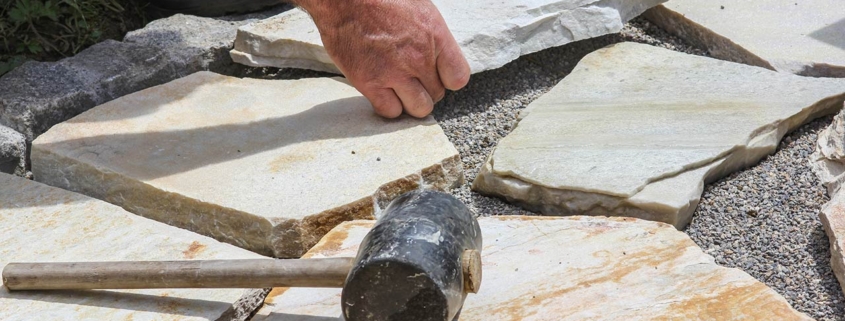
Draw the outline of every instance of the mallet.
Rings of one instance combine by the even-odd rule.
[[[2,270],[3,283],[10,290],[125,289],[176,288],[258,288],[281,287],[342,287],[342,312],[346,320],[453,320],[458,316],[467,293],[476,293],[480,286],[482,237],[478,222],[463,203],[446,193],[418,190],[401,195],[389,205],[364,239],[355,258],[223,260],[47,263],[10,263]]]

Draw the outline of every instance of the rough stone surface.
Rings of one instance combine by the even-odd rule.
[[[582,1],[560,0],[491,0],[457,1],[433,0],[463,51],[473,73],[498,68],[523,55],[583,39],[619,32],[627,21],[665,0],[612,1],[596,0]],[[336,73],[340,73],[326,52],[316,27],[308,14],[299,9],[294,9],[274,17],[239,28],[232,56],[235,62],[251,66],[294,67]]]
[[[300,256],[335,225],[345,220],[370,218],[396,195],[421,186],[442,190],[453,188],[463,181],[461,162],[457,152],[431,116],[421,120],[406,117],[390,120],[377,116],[368,101],[351,86],[336,78],[326,78],[280,81],[234,78],[207,72],[199,73],[127,96],[100,106],[55,127],[33,142],[32,169],[36,180],[118,204],[131,212],[184,228],[261,253],[281,257]]]
[[[831,267],[845,293],[845,193],[839,192],[832,197],[831,201],[825,204],[820,215],[825,231],[828,236],[830,244],[831,259]]]
[[[811,163],[813,170],[827,189],[831,199],[823,208],[819,215],[830,243],[831,261],[832,268],[845,293],[845,190],[841,190],[841,185],[845,178],[845,108],[833,118],[833,122],[818,135],[817,147],[811,158]]]
[[[841,0],[829,0],[795,1],[791,0],[714,2],[706,0],[673,0],[647,11],[644,16],[664,29],[702,47],[708,48],[713,57],[806,76],[823,77],[845,77],[845,12]]]
[[[150,86],[158,85],[182,76],[185,66],[176,64],[168,53],[148,46],[108,40],[85,49],[75,56],[55,62],[28,62],[0,78],[0,123],[24,134],[28,142],[55,125],[97,105]]]
[[[134,215],[108,203],[6,174],[0,174],[0,267],[12,262],[66,262],[79,261],[233,259],[255,259],[261,256],[203,236]],[[262,290],[240,289],[168,289],[55,292],[40,291],[10,292],[4,287],[0,287],[0,320],[243,320],[255,310],[255,300],[262,300],[266,292]]]
[[[238,27],[278,14],[289,9],[290,5],[283,5],[254,14],[211,18],[180,14],[153,21],[141,29],[130,32],[125,36],[124,41],[158,48],[170,52],[172,59],[178,60],[178,64],[187,66],[186,74],[203,70],[210,70],[218,73],[229,74],[236,73],[237,66],[233,63],[228,51],[232,49]]]
[[[812,156],[811,164],[815,173],[817,174],[823,185],[827,188],[830,195],[836,194],[842,182],[845,181],[845,107],[843,110],[833,118],[833,123],[822,131],[818,136],[817,147]]]
[[[16,131],[0,124],[0,172],[4,173],[15,174],[19,176],[24,176],[26,172],[27,143],[24,136]]]
[[[520,115],[520,120],[511,134],[502,139],[474,181],[473,188],[479,192],[502,197],[544,214],[559,215],[597,215],[630,216],[666,222],[681,228],[687,225],[700,197],[703,184],[754,163],[774,151],[780,139],[785,133],[818,116],[835,112],[845,98],[845,80],[807,78],[719,60],[688,55],[636,43],[620,43],[587,55],[559,85],[529,105]]]
[[[666,224],[626,218],[583,217],[561,218],[532,218],[521,216],[502,216],[479,219],[484,239],[482,254],[483,278],[479,293],[467,296],[460,320],[580,320],[591,319],[614,320],[696,319],[731,320],[813,320],[792,308],[780,295],[740,270],[721,267],[714,263],[712,257],[703,253],[687,236]],[[331,320],[340,315],[340,289],[275,288],[265,300],[265,305],[255,316],[255,321],[278,320]],[[314,258],[323,257],[354,256],[361,240],[373,223],[359,221],[344,223],[330,233],[305,256]]]

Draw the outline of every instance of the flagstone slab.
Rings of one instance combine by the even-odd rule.
[[[372,218],[374,212],[402,193],[420,187],[448,190],[463,181],[462,166],[457,151],[431,116],[423,119],[404,117],[394,120],[377,117],[368,101],[351,86],[339,79],[266,80],[233,78],[208,72],[199,73],[133,94],[94,108],[64,123],[57,125],[34,141],[32,149],[32,170],[36,180],[111,202],[137,214],[203,234],[262,254],[280,257],[298,257],[338,223],[346,220]]]
[[[239,259],[256,259],[262,256],[210,238],[131,214],[116,206],[78,194],[51,187],[15,176],[0,173],[0,268],[11,262],[61,262]],[[161,289],[137,290],[69,291],[10,291],[0,286],[0,319],[5,320],[244,320],[259,307],[267,292],[259,289]]]
[[[461,321],[484,320],[689,320],[812,320],[807,316],[793,309],[783,297],[741,270],[719,266],[684,234],[667,224],[629,218],[584,217],[550,218],[517,216],[479,217],[484,240],[482,252],[483,278],[479,293],[468,295],[460,316]],[[303,320],[332,320],[341,315],[340,289],[274,288],[253,320],[260,321]],[[305,255],[310,258],[354,256],[362,239],[373,222],[357,221],[344,223],[333,230]]]
[[[572,72],[548,93],[531,103],[520,115],[514,130],[499,142],[473,183],[473,188],[480,193],[501,197],[535,211],[551,215],[591,215],[630,216],[669,223],[681,228],[688,224],[700,198],[703,184],[755,163],[774,151],[784,134],[818,116],[835,112],[845,99],[845,79],[808,78],[710,58],[689,55],[642,44],[620,43],[596,51],[583,58]]]
[[[667,0],[604,1],[598,0],[577,1],[569,0],[481,0],[459,1],[432,0],[433,4],[438,8],[469,63],[472,73],[498,68],[521,56],[571,42],[619,32],[627,21],[639,15],[648,9]],[[310,69],[341,74],[326,52],[315,24],[306,12],[298,8],[240,28],[231,55],[235,62],[251,66]]]
[[[823,77],[845,77],[845,12],[841,0],[817,0],[803,1],[781,0],[759,1],[728,1],[716,2],[704,0],[672,0],[645,12],[643,16],[664,29],[700,47],[707,48],[713,57],[806,76]]]

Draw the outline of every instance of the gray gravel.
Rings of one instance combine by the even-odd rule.
[[[822,205],[829,200],[826,191],[810,168],[808,157],[814,151],[817,133],[830,124],[832,116],[816,120],[785,137],[776,153],[749,169],[735,173],[706,187],[700,204],[686,233],[721,265],[741,269],[774,289],[785,297],[793,307],[819,320],[845,320],[845,298],[830,266],[829,242],[818,216]]]
[[[825,191],[807,165],[807,157],[812,151],[817,131],[831,121],[829,117],[803,127],[786,138],[778,152],[753,168],[737,173],[707,186],[700,205],[687,232],[693,240],[710,254],[722,265],[740,268],[779,292],[797,309],[819,320],[845,320],[845,299],[830,268],[828,242],[817,216],[820,208],[827,200]],[[524,56],[502,68],[473,75],[467,88],[448,94],[435,108],[433,114],[461,155],[465,170],[466,184],[451,191],[479,215],[537,215],[496,199],[472,192],[470,186],[480,167],[499,140],[510,132],[520,111],[563,79],[584,55],[610,44],[625,41],[633,41],[700,56],[708,56],[707,51],[694,47],[640,18],[628,22],[621,33],[582,41]],[[310,71],[268,68],[246,68],[236,76],[272,79],[291,79],[332,75]]]

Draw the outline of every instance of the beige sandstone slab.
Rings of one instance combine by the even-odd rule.
[[[819,134],[816,151],[811,155],[811,165],[814,171],[828,190],[831,200],[824,205],[819,215],[824,227],[830,243],[831,261],[832,269],[845,293],[845,190],[841,189],[842,182],[845,181],[845,108],[834,117],[833,123]]]
[[[719,266],[684,234],[666,224],[628,218],[587,217],[547,218],[504,216],[479,218],[485,243],[482,251],[483,279],[479,293],[467,297],[460,320],[693,320],[812,320],[805,315],[792,309],[783,297],[742,271]],[[258,321],[305,320],[332,320],[340,316],[340,289],[275,288],[253,320]],[[332,231],[305,256],[312,257],[354,256],[358,246],[372,223],[357,221],[344,223]]]
[[[40,262],[177,260],[240,259],[262,258],[260,255],[187,231],[131,214],[116,206],[81,195],[9,175],[0,173],[0,268],[11,262]],[[63,291],[24,291],[10,292],[4,287],[0,287],[0,320],[244,320],[258,307],[266,292],[261,290],[239,289],[182,289]]]
[[[703,184],[754,163],[775,150],[780,139],[785,133],[818,116],[835,112],[845,98],[845,79],[808,78],[720,60],[683,54],[651,46],[632,43],[619,43],[591,53],[581,60],[572,73],[549,92],[530,104],[521,114],[514,130],[498,144],[474,181],[473,188],[482,193],[501,197],[533,210],[552,215],[595,215],[630,216],[665,222],[681,228],[687,224],[699,200]]]
[[[200,72],[172,82],[135,93],[97,107],[51,129],[33,142],[32,169],[37,180],[117,204],[134,213],[209,236],[263,254],[289,258],[301,255],[335,225],[346,220],[372,218],[375,207],[388,202],[400,193],[423,186],[448,190],[463,178],[459,155],[431,116],[420,120],[406,116],[392,121],[375,115],[369,102],[352,87],[336,79],[266,80],[233,78],[206,72]]]
[[[713,57],[806,76],[823,77],[845,77],[845,8],[841,0],[820,0],[798,1],[789,0],[743,1],[673,0],[647,11],[644,16],[662,28],[696,45],[707,48]]]
[[[602,1],[598,0],[575,1],[571,0],[467,0],[461,1],[431,0],[440,12],[464,54],[473,73],[498,68],[523,55],[575,41],[619,32],[627,21],[639,15],[647,9],[667,0]],[[319,32],[309,15],[300,9],[294,9],[279,15],[239,28],[234,47],[230,54],[235,62],[251,66],[290,67],[340,73],[323,46]]]

